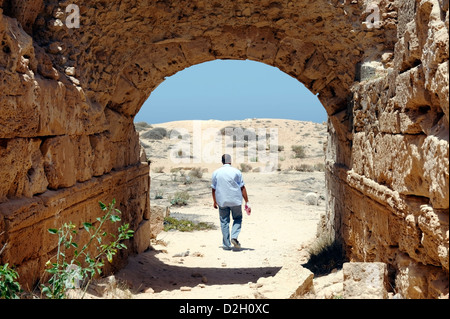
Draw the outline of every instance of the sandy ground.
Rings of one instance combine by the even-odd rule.
[[[314,241],[320,216],[325,212],[325,201],[319,201],[318,205],[309,205],[305,199],[306,194],[312,192],[325,196],[325,182],[323,170],[304,171],[301,166],[311,168],[324,163],[323,147],[326,142],[326,126],[322,124],[285,120],[263,119],[250,119],[243,121],[231,121],[171,122],[140,129],[141,142],[151,163],[151,206],[169,206],[171,217],[187,219],[196,222],[208,222],[214,225],[215,229],[190,232],[162,231],[153,242],[150,250],[129,259],[128,265],[114,276],[114,282],[119,282],[120,294],[107,291],[102,298],[176,299],[257,298],[288,298],[286,288],[295,279],[298,266],[308,261],[308,255],[305,248]],[[268,165],[248,156],[243,161],[252,168],[243,174],[252,208],[251,216],[244,215],[241,233],[239,237],[242,247],[238,250],[227,251],[222,249],[222,237],[219,224],[218,211],[213,208],[210,185],[211,173],[221,166],[220,158],[211,160],[207,155],[208,133],[216,132],[226,127],[243,127],[277,133],[277,164],[271,173],[256,172]],[[191,148],[187,163],[176,162],[172,156],[180,149],[180,139],[166,137],[162,139],[146,139],[143,134],[156,127],[161,127],[170,132],[174,130],[191,139]],[[342,272],[314,279],[316,293],[312,298],[330,298],[342,292]],[[169,199],[180,191],[191,195],[186,206],[172,206]],[[296,158],[292,145],[302,145],[307,155],[303,158]],[[203,176],[186,180],[191,168],[201,169]],[[201,152],[194,149],[192,140],[201,135]],[[287,265],[295,265],[288,273],[290,279],[280,275]],[[244,146],[244,151],[251,149],[251,143]],[[233,162],[234,167],[241,168],[241,163]],[[226,141],[220,151],[225,151]]]

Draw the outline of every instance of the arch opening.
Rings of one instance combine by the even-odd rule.
[[[149,257],[139,256],[132,259],[132,264],[145,260],[153,265],[140,278],[131,274],[132,266],[120,272],[119,276],[138,283],[143,278],[153,275],[163,268],[172,269],[171,280],[178,282],[175,286],[168,285],[166,277],[160,274],[158,279],[148,283],[158,296],[163,295],[165,290],[171,291],[171,295],[177,295],[180,284],[194,290],[200,279],[207,278],[210,297],[215,298],[228,293],[224,291],[217,295],[212,286],[220,283],[233,296],[242,283],[256,282],[270,276],[275,276],[288,260],[299,260],[298,249],[315,238],[320,217],[325,211],[325,196],[324,147],[327,137],[327,127],[321,115],[327,115],[318,99],[297,80],[275,68],[253,61],[239,61],[234,66],[232,61],[218,61],[205,63],[180,71],[155,89],[134,120],[142,145],[151,164],[151,180],[150,195],[151,211],[164,216],[169,224],[173,218],[191,223],[207,223],[214,226],[215,230],[188,232],[160,231],[153,241],[155,251],[162,249],[167,253],[146,252]],[[232,166],[242,170],[254,214],[248,216],[244,213],[240,238],[242,248],[230,254],[222,251],[220,226],[218,212],[213,208],[210,185],[212,172],[221,166],[220,157],[225,152],[232,155]],[[316,121],[300,120],[302,116],[293,117],[294,113],[309,108],[321,108]],[[153,112],[140,116],[141,112],[153,107],[166,108],[167,113],[152,121]],[[227,107],[227,95],[238,95],[237,108]],[[273,166],[268,166],[273,159],[262,155],[271,154],[273,146],[276,159]],[[192,268],[199,279],[183,278],[183,274],[193,272]],[[171,95],[180,96],[175,101],[182,106],[170,104]],[[214,109],[206,115],[194,112],[209,109]],[[297,91],[290,100],[286,95],[293,90]],[[290,104],[284,107],[288,116],[282,116],[283,103]],[[158,89],[164,89],[163,97],[157,97]],[[258,99],[254,105],[248,106],[249,99]],[[187,81],[195,82],[195,76],[203,77],[190,86]],[[258,150],[258,143],[263,139],[264,147]],[[248,85],[248,81],[253,81],[252,85],[261,86],[256,89]],[[205,94],[208,100],[205,106],[201,100]],[[246,105],[250,108],[247,113],[241,111]],[[214,86],[220,86],[221,90],[213,92]],[[202,257],[193,259],[189,254]],[[250,292],[241,290],[242,296]],[[218,108],[227,109],[222,114]],[[214,62],[219,63],[219,67],[214,67]],[[196,135],[201,136],[197,142]]]

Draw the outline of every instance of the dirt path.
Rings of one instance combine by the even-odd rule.
[[[323,201],[317,206],[308,205],[305,201],[305,196],[308,192],[315,191],[322,195],[325,189],[323,172],[293,173],[245,173],[244,177],[252,206],[252,216],[243,215],[243,227],[239,238],[243,249],[236,251],[226,251],[221,248],[221,235],[219,224],[218,211],[213,208],[208,186],[211,174],[206,174],[192,186],[187,189],[193,194],[193,200],[185,207],[171,207],[171,216],[213,223],[217,229],[191,232],[170,231],[160,233],[153,245],[153,249],[131,258],[128,265],[116,275],[117,279],[127,283],[132,293],[131,298],[148,298],[155,299],[186,298],[190,299],[201,298],[264,298],[264,292],[271,292],[271,297],[276,296],[277,284],[270,286],[267,279],[263,288],[260,278],[274,278],[283,266],[292,261],[296,263],[302,262],[302,253],[299,249],[307,243],[314,239],[321,213],[325,212],[325,205]],[[151,177],[153,185],[170,177],[161,175]],[[187,188],[183,184],[181,189]]]

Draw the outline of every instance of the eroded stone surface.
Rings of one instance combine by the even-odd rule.
[[[82,207],[76,220],[94,217],[97,206],[91,193],[97,191],[99,179],[109,181],[101,187],[106,197],[120,199],[121,207],[140,234],[148,234],[149,202],[148,193],[148,166],[139,169],[147,174],[135,173],[136,167],[141,167],[139,140],[133,125],[133,118],[151,93],[166,77],[195,64],[218,59],[250,59],[274,66],[297,79],[318,96],[329,116],[329,135],[326,152],[327,162],[328,212],[321,224],[323,231],[334,232],[345,244],[348,255],[353,261],[378,261],[387,263],[397,271],[398,286],[405,297],[418,298],[436,297],[448,292],[448,285],[435,285],[424,279],[430,273],[435,278],[448,278],[449,152],[448,1],[420,0],[378,1],[374,9],[372,1],[181,1],[159,2],[131,0],[78,1],[81,28],[68,28],[66,7],[71,3],[51,0],[30,1],[22,0],[0,1],[0,241],[0,247],[7,242],[8,246],[0,261],[18,264],[22,280],[31,283],[38,279],[51,244],[43,239],[45,231],[39,220],[44,215],[50,225],[74,215],[74,207]],[[140,236],[135,247],[140,252],[146,244],[145,235]],[[131,177],[135,191],[123,190]],[[35,241],[23,243],[25,236],[34,236]]]
[[[349,263],[344,263],[343,268],[343,291],[345,299],[387,299],[388,295],[387,290],[388,284],[388,272],[386,264],[378,262],[369,263],[359,262],[353,262]]]

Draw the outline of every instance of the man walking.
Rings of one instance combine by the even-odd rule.
[[[250,206],[248,202],[248,198],[241,171],[231,166],[231,156],[225,153],[222,157],[222,167],[213,172],[212,179],[212,195],[214,203],[214,208],[219,209],[220,221],[223,238],[223,248],[228,250],[231,249],[231,243],[236,248],[240,248],[241,246],[238,240],[238,236],[241,230],[242,218],[242,199],[245,200],[246,206],[250,214]],[[233,219],[233,223],[231,231],[231,241],[230,238],[230,231],[229,227],[230,221],[230,214]]]

